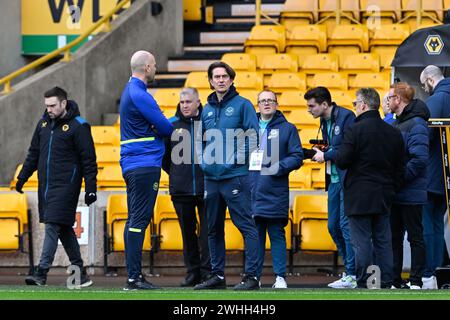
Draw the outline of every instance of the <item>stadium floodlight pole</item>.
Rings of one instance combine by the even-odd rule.
[[[256,0],[255,2],[256,8],[255,25],[259,26],[261,23],[261,0]]]
[[[417,7],[416,17],[416,21],[417,27],[419,27],[422,21],[422,13],[423,5],[422,0],[418,0]]]

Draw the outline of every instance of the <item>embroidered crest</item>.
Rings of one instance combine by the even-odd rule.
[[[69,125],[65,124],[64,126],[63,124],[62,130],[65,132],[69,130]]]
[[[47,122],[45,121],[46,122],[42,122],[41,127],[44,128],[47,126]]]
[[[225,111],[225,115],[228,116],[234,115],[233,114],[234,112],[234,108],[232,107],[228,107]]]
[[[336,136],[340,134],[340,127],[336,125],[334,129],[334,135]]]

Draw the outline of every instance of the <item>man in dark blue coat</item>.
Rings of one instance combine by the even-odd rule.
[[[312,89],[305,93],[304,97],[307,101],[308,111],[316,118],[320,117],[320,122],[323,139],[326,145],[328,145],[327,149],[322,151],[316,148],[316,153],[312,160],[321,163],[326,162],[326,176],[328,195],[328,230],[344,262],[346,274],[345,272],[341,278],[331,283],[327,286],[337,289],[346,288],[354,288],[357,286],[354,253],[350,238],[350,233],[348,219],[345,215],[343,185],[346,171],[338,168],[335,164],[335,156],[342,142],[343,137],[346,131],[354,122],[355,116],[351,111],[337,105],[331,101],[331,95],[328,89],[324,87],[318,87]]]
[[[428,200],[423,209],[423,218],[424,238],[426,249],[426,266],[422,280],[424,289],[437,289],[437,283],[435,275],[435,269],[443,264],[443,255],[445,246],[444,233],[444,215],[447,209],[445,193],[445,185],[443,173],[442,153],[439,130],[438,128],[429,128],[430,137],[428,171],[428,185],[427,189],[428,193]],[[420,77],[422,88],[431,96],[425,101],[430,112],[430,118],[450,118],[450,78],[445,79],[440,69],[436,66],[430,65],[423,70]]]
[[[83,177],[85,181],[85,203],[89,205],[96,201],[96,182],[97,168],[95,150],[89,124],[80,115],[77,104],[73,100],[68,100],[66,91],[56,86],[44,94],[45,99],[46,111],[36,127],[26,159],[22,169],[18,176],[16,190],[22,193],[22,186],[37,169],[39,184],[38,193],[40,222],[45,223],[45,235],[40,262],[35,274],[24,279],[28,285],[45,285],[48,272],[52,264],[58,244],[58,239],[60,239],[72,265],[78,266],[81,271],[81,287],[91,286],[92,282],[86,274],[80,252],[80,248],[73,227]]]
[[[285,280],[286,270],[286,244],[285,227],[288,223],[289,201],[289,173],[294,170],[299,169],[303,161],[303,152],[298,132],[295,126],[287,121],[282,113],[277,110],[278,105],[275,93],[269,90],[264,90],[258,96],[260,135],[261,136],[258,151],[263,152],[262,168],[257,168],[250,174],[253,182],[252,199],[252,210],[259,235],[259,262],[257,275],[259,279],[262,273],[265,253],[266,232],[269,234],[274,271],[276,278],[273,287],[278,289],[287,288],[287,284]]]
[[[391,86],[389,98],[389,107],[397,116],[394,126],[401,131],[404,142],[406,158],[406,167],[403,185],[396,195],[393,204],[391,214],[391,224],[394,273],[393,285],[398,288],[422,289],[422,277],[425,266],[425,247],[423,238],[422,215],[422,209],[427,200],[427,179],[426,174],[428,162],[429,142],[429,136],[427,123],[430,114],[424,102],[414,98],[414,89],[406,83],[399,82]],[[406,284],[402,283],[401,275],[403,263],[403,242],[406,229],[411,247],[411,261],[410,282]]]
[[[201,117],[202,107],[198,95],[198,91],[194,88],[184,88],[180,94],[180,99],[175,116],[169,119],[175,129],[171,138],[167,137],[165,143],[166,149],[162,164],[164,170],[169,174],[169,192],[177,214],[183,240],[183,252],[184,262],[187,269],[187,276],[180,286],[184,287],[194,286],[209,276],[211,269],[208,241],[208,228],[203,197],[204,193],[204,176],[196,159],[195,148],[195,138],[200,126],[198,124]],[[197,210],[200,223],[197,222]],[[180,150],[180,146],[187,146]],[[175,150],[174,155],[171,150]]]

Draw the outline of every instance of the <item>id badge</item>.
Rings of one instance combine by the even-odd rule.
[[[257,150],[253,152],[252,152],[250,157],[250,161],[249,170],[254,171],[261,171],[263,159],[264,150]]]

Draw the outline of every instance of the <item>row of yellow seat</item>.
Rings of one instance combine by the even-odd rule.
[[[14,193],[0,193],[0,251],[12,251],[23,250],[24,248],[23,238],[26,232],[27,226],[29,223],[29,214],[26,196],[27,195]]]
[[[450,0],[340,0],[340,8],[347,17],[343,17],[344,20],[355,20],[364,23],[370,18],[376,17],[379,18],[381,23],[394,23],[402,20],[415,27],[416,13],[421,1],[424,22],[429,22],[442,21],[446,10],[450,9]],[[338,0],[310,0],[306,1],[290,0],[286,0],[280,19],[282,24],[289,28],[293,25],[317,23],[321,20],[328,18],[327,22],[332,19],[328,19],[338,10]]]
[[[299,250],[310,251],[336,252],[337,250],[328,232],[327,225],[327,194],[303,194],[295,197],[293,207],[289,215],[289,222],[285,228],[286,232],[287,248],[291,255]],[[143,249],[154,253],[160,250],[169,251],[179,251],[183,250],[182,238],[177,216],[169,195],[159,195],[156,202],[152,220],[146,232]],[[124,251],[123,233],[128,211],[127,207],[126,194],[114,194],[109,196],[105,214],[105,242],[107,246],[105,252],[106,265],[109,253]],[[241,234],[232,222],[227,211],[225,222],[225,237],[226,249],[230,251],[242,251],[244,247],[244,241]],[[266,249],[270,249],[270,242],[267,236]]]

